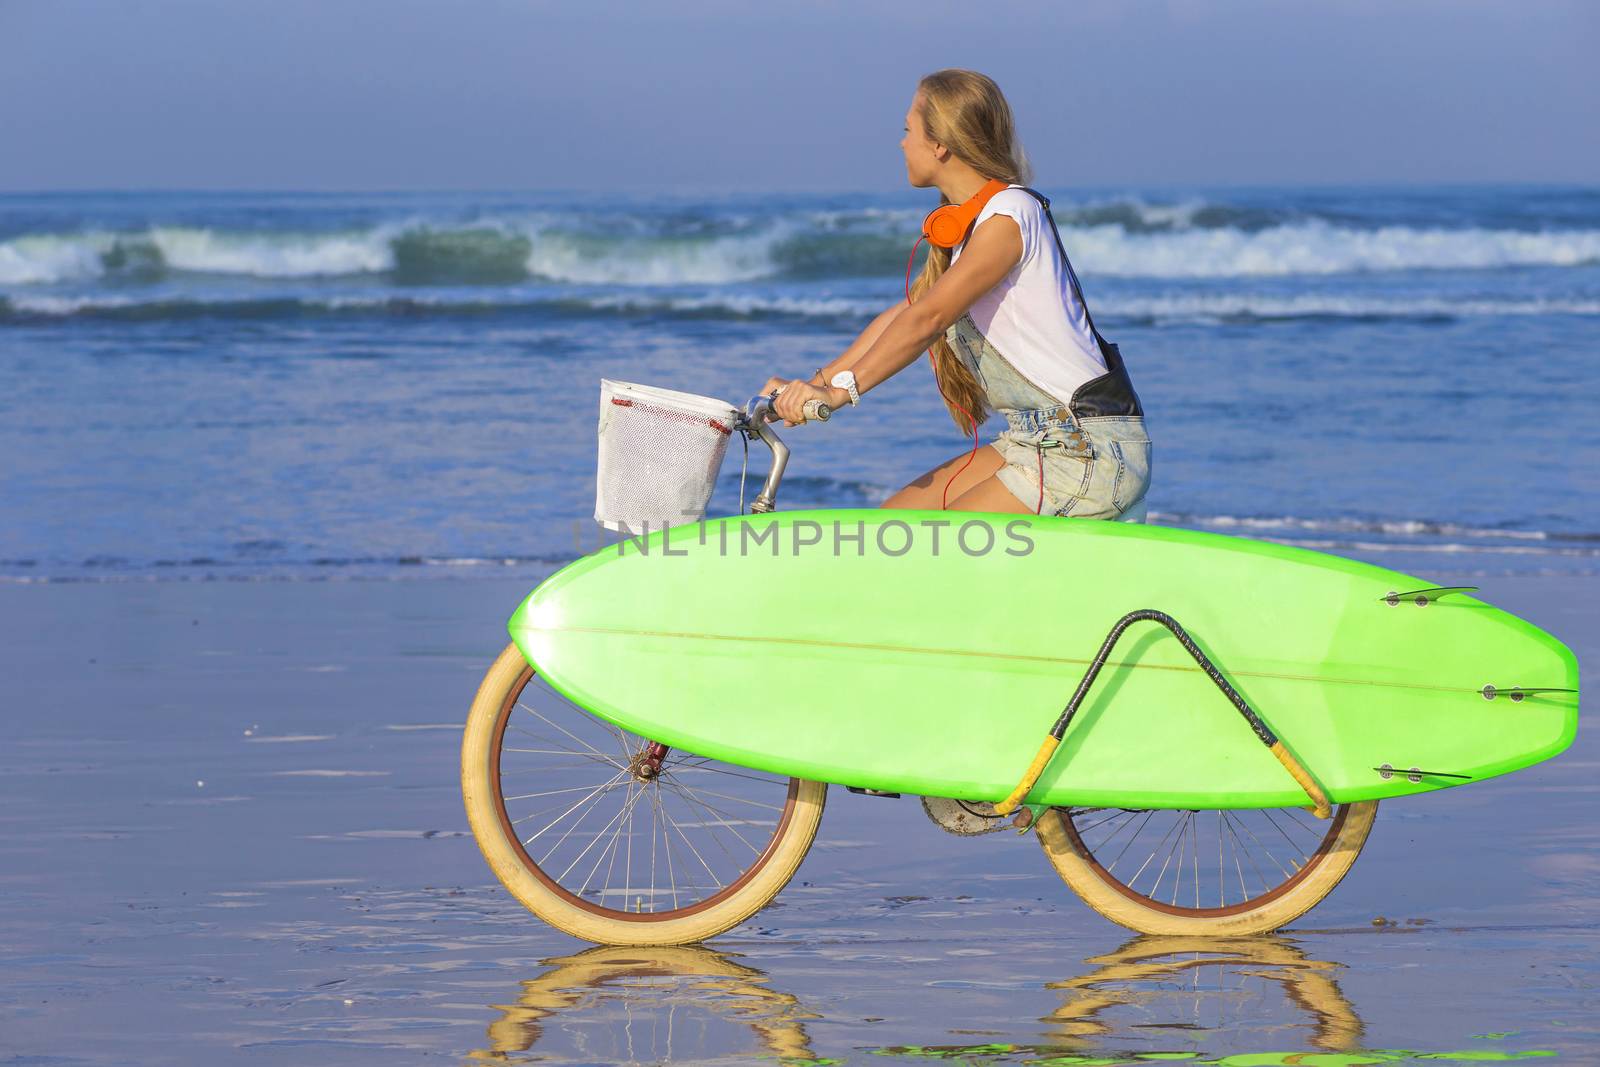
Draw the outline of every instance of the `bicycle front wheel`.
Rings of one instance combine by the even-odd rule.
[[[738,924],[764,906],[788,883],[812,843],[824,807],[826,784],[770,774],[673,750],[656,771],[646,766],[650,742],[595,717],[547,685],[511,644],[489,669],[469,712],[462,753],[463,795],[474,836],[495,874],[516,899],[552,926],[585,940],[610,945],[677,945],[703,940]]]

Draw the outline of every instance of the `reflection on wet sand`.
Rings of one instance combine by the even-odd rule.
[[[1231,1009],[1252,992],[1251,982],[1275,985],[1302,1016],[1303,1023],[1278,1025],[1310,1025],[1310,1046],[1325,1052],[1342,1052],[1358,1048],[1364,1031],[1361,1019],[1332,976],[1339,964],[1310,958],[1300,947],[1280,937],[1225,939],[1139,936],[1111,953],[1084,960],[1098,970],[1047,985],[1066,994],[1063,1005],[1043,1020],[1062,1038],[1105,1045],[1106,1039],[1118,1037],[1118,1026],[1101,1018],[1115,1008],[1138,1008],[1145,1021],[1136,1024],[1140,1029],[1185,1028],[1200,1038],[1206,1031],[1228,1029]],[[1168,1014],[1175,1018],[1167,1024],[1159,1021]]]
[[[503,1014],[488,1026],[488,1048],[469,1054],[472,1060],[502,1064],[524,1060],[559,1017],[577,1055],[589,1061],[602,1052],[609,1062],[707,1062],[749,1051],[736,1041],[725,1048],[707,1028],[705,1015],[751,1029],[765,1054],[789,1062],[818,1063],[802,1021],[820,1017],[803,1009],[795,996],[771,989],[765,973],[734,961],[733,956],[696,946],[643,948],[601,947],[543,961],[550,970],[523,983],[516,1004],[493,1006]],[[559,1063],[561,1053],[541,1048],[537,1060]],[[586,1048],[594,1037],[602,1037],[609,1049]],[[585,1019],[600,1030],[589,1036],[578,1023]],[[699,1019],[676,1019],[679,1012],[701,1014]],[[681,1035],[674,1049],[674,1030]]]
[[[1110,1067],[1173,1060],[1208,1067],[1338,1067],[1458,1059],[1502,1061],[1554,1055],[1547,1051],[1480,1048],[1455,1053],[1363,1048],[1364,1023],[1334,977],[1343,964],[1312,958],[1300,945],[1280,937],[1225,939],[1138,937],[1110,953],[1087,958],[1087,973],[1037,986],[1061,1000],[1044,1018],[1043,1040],[1024,1043],[998,1041],[977,1045],[896,1045],[817,1052],[803,1023],[818,1018],[793,995],[773,989],[766,973],[704,947],[640,948],[603,947],[544,961],[549,970],[522,983],[516,1004],[494,1006],[500,1015],[488,1025],[488,1047],[468,1055],[475,1062],[695,1063],[777,1061],[789,1067],[850,1062],[870,1055],[872,1062],[937,1059],[989,1064],[1027,1063],[1032,1067]],[[1262,1051],[1216,1051],[1255,1045]],[[1271,1052],[1277,1042],[1297,1048]]]
[[[1362,1048],[1364,1022],[1333,976],[1344,965],[1311,957],[1298,943],[1276,936],[1229,939],[1140,936],[1111,953],[1086,958],[1087,973],[1043,985],[1062,996],[1061,1005],[1040,1020],[1047,1028],[1044,1042],[1024,1044],[900,1046],[872,1049],[873,1054],[911,1058],[959,1059],[964,1062],[1026,1063],[1033,1067],[1112,1067],[1166,1061],[1216,1067],[1343,1067],[1452,1059],[1503,1061],[1554,1055],[1544,1050],[1505,1051],[1483,1047],[1454,1053]],[[1209,1054],[1208,1046],[1270,1045],[1292,1033],[1298,1049]]]

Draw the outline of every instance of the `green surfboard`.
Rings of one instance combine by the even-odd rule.
[[[1522,768],[1561,752],[1574,739],[1578,717],[1578,668],[1573,654],[1553,636],[1463,592],[1424,602],[1390,596],[1436,584],[1335,556],[1264,542],[1173,528],[1047,517],[874,509],[793,511],[715,519],[608,546],[567,566],[540,585],[510,618],[510,635],[529,661],[561,694],[619,727],[687,751],[775,773],[897,792],[996,801],[1014,788],[1111,628],[1130,610],[1157,609],[1175,618],[1337,803],[1391,797],[1458,785]],[[1250,808],[1304,805],[1307,797],[1171,633],[1152,623],[1136,623],[1117,644],[1029,799],[1045,804],[1150,808]]]

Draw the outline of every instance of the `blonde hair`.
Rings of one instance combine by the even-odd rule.
[[[948,148],[954,156],[988,178],[1021,185],[1030,178],[1027,160],[1017,139],[1011,109],[997,84],[984,74],[964,69],[942,69],[922,78],[917,86],[926,137]],[[979,423],[989,415],[986,396],[969,369],[957,358],[948,341],[942,336],[931,347],[935,373],[951,417],[964,433],[970,431],[963,408]],[[909,291],[912,303],[930,288],[950,265],[952,251],[930,245],[924,267]],[[950,201],[941,194],[941,205]]]

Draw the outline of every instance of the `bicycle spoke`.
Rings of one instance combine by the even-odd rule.
[[[1120,836],[1123,831],[1137,824],[1139,812],[1124,812],[1119,814],[1127,817],[1101,839],[1096,847],[1099,850],[1108,850],[1113,842]],[[1139,831],[1135,831],[1135,838]],[[1101,820],[1102,824],[1107,820]]]
[[[1223,850],[1224,841],[1221,822],[1221,812],[1219,809],[1217,816],[1218,877],[1219,906],[1225,906],[1226,883],[1224,877]]]
[[[1263,810],[1262,814],[1291,848],[1291,850],[1299,850],[1299,846],[1290,838],[1270,811]],[[1291,851],[1290,863],[1298,870],[1302,865],[1294,860],[1295,851]]]
[[[1269,892],[1272,884],[1256,862],[1254,855],[1245,847],[1242,839],[1240,839],[1240,846],[1245,852],[1262,886],[1263,892]],[[1238,828],[1244,830],[1246,834],[1254,838],[1252,834],[1240,818]],[[1233,820],[1230,816],[1230,827]]]
[[[1277,860],[1275,855],[1255,834],[1241,818],[1240,825],[1245,832],[1261,849],[1272,863],[1286,878],[1291,876],[1291,872],[1284,868],[1281,862]]]
[[[620,822],[611,842],[604,851],[577,894],[581,897],[598,869],[600,861],[605,858],[605,853],[609,853],[610,858],[607,864],[607,874],[601,889],[602,898],[609,889],[612,875],[619,850],[619,843],[625,829],[631,829],[631,813],[638,796],[634,791],[630,782],[628,797],[625,801],[624,815],[628,817],[627,821]]]
[[[631,893],[633,827],[634,815],[632,809],[630,809],[626,839],[626,855],[624,867],[624,876],[625,880],[623,904],[623,912],[627,911],[627,901]],[[606,890],[609,891],[610,885],[610,872],[608,871]],[[639,793],[643,796],[643,788]]]
[[[501,751],[525,754],[535,754],[554,755],[595,761],[595,757],[589,753],[565,750],[536,749],[508,746],[504,746]],[[612,761],[606,760],[608,764],[615,765]]]
[[[708,874],[715,884],[717,877],[715,873],[698,850],[679,825],[675,821],[670,823],[670,828],[677,830],[679,835]]]
[[[1234,829],[1228,813],[1224,811],[1219,811],[1223,824],[1227,831],[1229,843],[1229,853],[1234,861],[1238,878],[1241,902],[1248,900],[1249,895],[1239,858],[1239,852],[1242,846]]]
[[[596,755],[604,758],[604,754],[598,749],[584,741],[571,731],[552,720],[544,714],[522,702],[518,702],[517,707],[534,715],[550,725]]]
[[[613,758],[606,756],[590,746],[585,746],[584,750],[561,748],[554,750],[554,754],[577,757],[595,761],[608,766],[619,767],[623,765]],[[516,723],[509,723],[508,728],[516,731],[543,744],[560,746],[561,742],[534,732]],[[512,749],[503,747],[501,751],[511,751]]]
[[[1280,891],[1320,860],[1339,823],[1321,827],[1309,825],[1299,813],[1284,809],[1194,810],[1059,808],[1079,848],[1093,858],[1100,877],[1166,910],[1207,914],[1219,911],[1234,913]],[[1124,866],[1133,868],[1130,877],[1114,873]]]
[[[727,821],[730,817],[726,814],[689,795],[682,786],[669,782],[669,786],[674,789],[677,794],[687,802],[696,803],[709,814],[721,821],[720,825],[731,833],[756,855],[760,854],[761,850],[752,844]]]
[[[671,827],[663,817],[664,827],[662,837],[667,867],[671,884],[674,910],[679,909],[678,892],[672,859],[672,848],[671,837],[667,830]],[[653,797],[659,808],[660,804],[660,790],[656,788],[653,792]]]
[[[530,837],[522,841],[522,846],[526,847],[568,815],[587,802],[593,797],[598,795],[620,783],[625,777],[625,773],[618,773],[612,779],[593,790],[590,794],[573,805]]]
[[[1154,896],[1158,890],[1172,857],[1172,853],[1177,850],[1183,839],[1183,835],[1181,831],[1181,822],[1175,822],[1173,829],[1178,831],[1173,845],[1164,861],[1150,895]]]
[[[774,778],[760,778],[748,773],[732,771],[725,768],[712,766],[697,766],[689,769],[699,772],[714,773],[739,778],[771,785],[786,784],[786,780]]]
[[[555,842],[538,861],[542,868],[551,857],[579,827],[583,825],[596,808],[591,801],[589,806]],[[620,779],[615,784],[599,792],[609,791],[609,788],[614,788],[616,784],[622,784]]]
[[[651,874],[650,896],[652,912],[655,908],[656,890],[656,861],[657,853],[656,844],[658,836],[659,822],[659,807],[657,795],[654,791],[651,795],[652,805],[651,858],[650,868]]]
[[[1129,850],[1148,824],[1154,815],[1154,811],[1145,813],[1145,817],[1139,827],[1129,839],[1118,856],[1107,869],[1113,871],[1116,865]]]
[[[782,805],[778,805],[756,801],[704,789],[698,789],[698,793],[723,799],[776,811],[781,813],[784,809]],[[679,788],[686,788],[680,783],[672,783]]]
[[[1190,820],[1190,826],[1195,892],[1195,908],[1200,908],[1200,896],[1201,892],[1199,870],[1200,853],[1199,840],[1199,813],[1193,813]]]
[[[620,825],[626,811],[625,806],[596,833],[590,844],[583,849],[568,865],[557,878],[558,881],[564,879],[571,871],[602,839],[606,833],[615,825]],[[576,895],[582,896],[581,888]]]
[[[1130,816],[1137,813],[1123,811],[1119,811],[1084,827],[1080,827],[1078,830],[1080,837],[1086,834],[1090,831],[1106,823],[1123,816]]]
[[[791,779],[722,762],[697,753],[668,750],[653,778],[642,768],[652,742],[584,710],[549,688],[529,681],[520,695],[507,703],[496,752],[498,803],[525,862],[548,886],[619,917],[648,911],[670,914],[733,892],[750,870],[764,863],[795,799]]]
[[[1158,843],[1150,855],[1129,880],[1126,884],[1131,888],[1133,888],[1139,877],[1154,859],[1156,855],[1171,835],[1173,829],[1169,828],[1167,832]]]
[[[1282,813],[1301,829],[1319,838],[1322,836],[1323,831],[1313,825],[1306,823],[1304,813],[1291,809],[1281,809]]]
[[[603,723],[615,737],[624,765],[630,758],[629,743],[627,737],[621,728],[612,723]]]
[[[506,801],[523,800],[576,792],[581,792],[591,787],[585,786],[572,787],[526,794],[520,794],[503,797]]]

